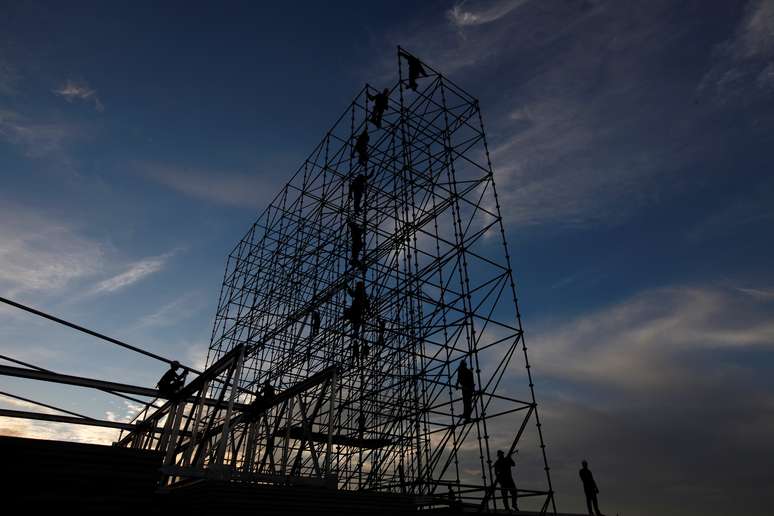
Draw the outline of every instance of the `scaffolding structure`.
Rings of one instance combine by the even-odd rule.
[[[424,76],[407,79],[407,62],[415,57],[398,49],[398,82],[394,84],[379,128],[373,121],[373,98],[381,91],[366,85],[228,256],[208,357],[209,366],[240,345],[246,349],[238,378],[237,398],[247,402],[268,382],[280,393],[333,366],[337,372],[335,384],[313,402],[266,409],[261,422],[232,429],[231,446],[226,456],[235,469],[298,477],[332,475],[341,489],[393,491],[418,495],[452,494],[458,501],[477,496],[484,505],[494,506],[494,459],[492,436],[508,430],[512,453],[525,441],[532,445],[544,471],[542,486],[519,489],[519,499],[534,497],[540,511],[556,511],[498,197],[478,100],[423,62]],[[471,420],[463,418],[461,392],[456,386],[458,365],[464,359],[474,373],[475,390]],[[354,328],[348,310],[355,285],[362,280],[369,302],[360,328]],[[362,173],[368,180],[361,199],[352,196],[353,182]],[[364,129],[369,135],[365,160],[357,147]],[[217,398],[224,384],[212,383],[210,397]],[[514,372],[520,354],[523,368]]]

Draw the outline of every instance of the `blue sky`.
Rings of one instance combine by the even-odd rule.
[[[576,465],[587,457],[600,485],[602,511],[624,514],[765,514],[773,503],[768,468],[774,458],[774,387],[771,374],[774,339],[774,179],[771,162],[774,139],[774,2],[500,0],[496,1],[281,5],[250,3],[130,4],[3,2],[0,11],[0,290],[3,294],[145,348],[200,366],[204,360],[226,255],[282,183],[293,173],[362,84],[394,82],[395,45],[402,44],[481,99],[512,255],[561,509],[582,510]],[[0,307],[2,353],[59,371],[146,385],[154,384],[164,366]],[[1,379],[0,388],[100,417],[125,418],[132,408],[101,395]],[[2,432],[75,439],[111,439],[98,432],[2,419]]]

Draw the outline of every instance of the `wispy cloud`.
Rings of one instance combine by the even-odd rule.
[[[774,346],[774,302],[766,296],[756,296],[730,288],[700,288],[679,286],[645,291],[614,304],[557,324],[552,322],[532,327],[529,353],[538,389],[553,478],[563,512],[579,512],[585,506],[576,474],[582,459],[589,459],[600,487],[603,512],[639,515],[669,512],[669,507],[680,507],[681,514],[735,514],[739,498],[727,496],[731,491],[751,500],[744,512],[765,514],[774,496],[766,493],[770,475],[766,463],[754,459],[774,452],[769,434],[774,428],[774,384],[771,380],[769,358]],[[690,495],[692,504],[680,505]],[[745,472],[728,477],[727,471]]]
[[[94,276],[104,269],[105,261],[105,251],[101,244],[80,235],[73,227],[32,211],[12,202],[4,201],[0,206],[3,223],[0,228],[0,288],[8,295],[12,297],[18,294],[35,291],[58,292],[79,280]]]
[[[91,88],[85,81],[81,81],[69,79],[57,88],[53,90],[53,93],[65,99],[67,102],[80,101],[92,102],[96,110],[100,112],[104,111],[104,106],[100,100],[95,89]]]
[[[750,288],[738,287],[737,290],[741,292],[754,297],[760,300],[774,300],[774,288]]]
[[[155,328],[173,326],[192,317],[197,313],[206,305],[204,293],[196,292],[190,292],[164,304],[153,311],[141,317],[133,329],[150,328]]]
[[[31,119],[14,111],[0,109],[0,138],[23,149],[24,154],[32,158],[40,158],[62,150],[66,143],[84,137],[83,131],[78,127],[67,123],[51,121],[40,121]]]
[[[747,5],[743,16],[733,36],[716,47],[713,63],[698,85],[699,96],[708,96],[715,102],[722,104],[735,103],[746,104],[769,97],[774,89],[774,0],[752,0]]]
[[[278,185],[276,181],[257,173],[251,174],[213,169],[209,170],[154,163],[143,163],[136,165],[145,176],[154,181],[188,196],[219,204],[253,208],[258,208],[263,206],[272,199],[276,192]]]
[[[97,283],[90,293],[93,294],[112,293],[130,286],[150,276],[159,272],[164,268],[168,261],[174,254],[174,251],[158,256],[145,258],[130,264],[127,269],[120,273]]]
[[[620,303],[580,317],[532,338],[533,358],[543,372],[557,379],[605,384],[619,388],[670,388],[683,379],[691,379],[691,374],[686,369],[684,358],[689,352],[696,359],[701,353],[721,350],[736,351],[774,349],[774,321],[771,317],[773,306],[765,295],[753,296],[735,289],[719,289],[684,287],[676,287],[646,291]]]
[[[400,41],[415,53],[451,76],[466,74],[457,80],[466,88],[474,76],[490,97],[482,102],[498,189],[509,226],[585,227],[621,224],[646,206],[680,191],[686,181],[680,171],[706,149],[689,126],[694,116],[669,133],[657,129],[686,104],[677,105],[673,85],[643,86],[664,64],[660,54],[676,43],[663,1],[656,7],[638,6],[634,15],[622,4],[606,2],[566,2],[549,0],[541,2],[462,3],[435,22],[423,20],[388,39]],[[633,15],[639,20],[634,27],[626,21]],[[693,83],[684,88],[692,93]],[[646,110],[641,105],[656,106]]]
[[[460,2],[447,12],[447,17],[452,23],[458,27],[463,27],[479,25],[490,23],[503,17],[518,7],[526,3],[531,0],[499,0],[494,2],[490,2],[483,4],[477,3],[475,8],[468,8],[468,2]]]

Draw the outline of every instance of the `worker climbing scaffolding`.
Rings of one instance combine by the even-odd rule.
[[[368,181],[374,173],[367,174],[361,171],[350,183],[349,188],[349,198],[351,198],[353,202],[354,212],[356,215],[360,213],[362,204],[361,203],[367,189]]]
[[[368,146],[370,138],[368,132],[367,127],[365,127],[361,133],[357,138],[351,154],[352,157],[356,152],[358,155],[358,162],[362,167],[367,167],[369,156],[369,151]]]
[[[366,93],[368,100],[374,101],[374,106],[371,115],[369,119],[377,128],[381,128],[381,124],[384,113],[388,108],[390,91],[389,88],[385,88],[382,92],[372,95],[370,93]]]
[[[457,380],[456,385],[462,390],[463,406],[463,417],[466,423],[469,422],[472,412],[472,400],[475,386],[473,372],[468,368],[465,360],[463,359],[460,363],[457,372]]]

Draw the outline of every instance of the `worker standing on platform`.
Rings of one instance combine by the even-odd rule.
[[[418,85],[416,81],[418,77],[427,77],[427,73],[424,69],[421,61],[417,58],[403,51],[399,54],[406,59],[408,64],[409,84],[410,89],[416,92]]]
[[[603,516],[599,509],[597,495],[599,491],[592,474],[588,468],[588,464],[586,460],[582,460],[582,467],[579,472],[579,475],[582,481],[587,503],[587,507],[589,515]],[[594,512],[592,512],[592,504],[593,506]]]
[[[351,156],[356,152],[358,153],[358,160],[359,164],[366,168],[369,156],[368,149],[368,145],[370,138],[368,133],[367,126],[366,126],[358,137],[354,146]]]
[[[466,423],[470,421],[470,417],[472,412],[472,399],[475,385],[472,371],[468,368],[465,359],[461,360],[461,361],[457,371],[457,379],[456,386],[462,390],[463,406],[463,416]]]
[[[349,191],[349,196],[353,201],[355,215],[359,214],[361,207],[361,201],[367,189],[368,181],[372,174],[368,174],[361,172],[350,182]]]
[[[157,386],[162,396],[166,398],[171,398],[175,396],[179,390],[183,387],[188,371],[186,370],[178,374],[176,371],[182,367],[178,361],[174,361],[170,363],[170,368],[160,379],[157,384]]]
[[[511,470],[515,465],[511,456],[505,457],[503,450],[498,450],[497,454],[498,458],[494,463],[495,477],[495,483],[492,487],[493,491],[499,482],[505,510],[509,511],[508,494],[510,493],[512,500],[513,510],[518,512],[517,491]]]
[[[384,112],[388,109],[388,104],[390,91],[387,87],[382,92],[374,95],[367,93],[367,98],[374,101],[374,105],[370,119],[370,120],[377,128],[381,128],[381,123]]]

